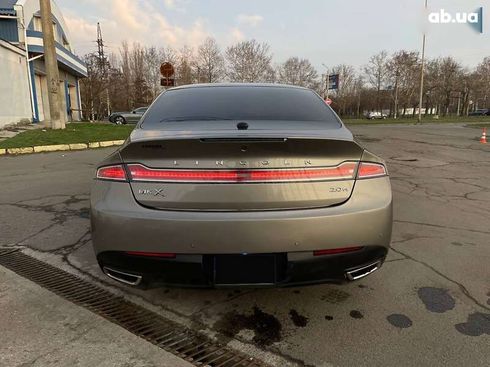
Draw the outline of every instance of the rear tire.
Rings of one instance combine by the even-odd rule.
[[[114,121],[116,125],[122,125],[127,123],[123,116],[118,116],[116,117],[115,117]]]

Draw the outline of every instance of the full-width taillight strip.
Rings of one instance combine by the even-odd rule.
[[[357,163],[353,162],[346,162],[334,167],[290,169],[252,169],[216,170],[198,169],[194,170],[186,169],[152,169],[140,164],[132,164],[128,165],[131,178],[132,181],[166,182],[208,182],[239,183],[273,182],[304,181],[322,181],[333,180],[354,179],[357,169]]]

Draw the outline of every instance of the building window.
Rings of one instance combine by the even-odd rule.
[[[35,31],[43,32],[42,31],[42,25],[41,18],[38,16],[34,16],[33,19],[33,27]],[[58,27],[56,23],[54,21],[52,24],[53,28],[53,32],[55,40],[60,43],[62,43],[63,40],[63,44],[64,44],[64,40],[61,39],[61,37],[58,31]]]
[[[62,40],[63,42],[62,43],[65,48],[71,51],[71,48],[69,43],[65,37],[63,35]]]
[[[34,31],[37,31],[42,32],[42,28],[41,19],[40,17],[34,16],[33,19],[33,23]]]

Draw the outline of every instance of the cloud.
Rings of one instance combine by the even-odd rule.
[[[164,0],[163,2],[165,7],[170,10],[174,10],[180,12],[185,12],[186,10],[185,6],[184,6],[187,1],[188,0]]]
[[[255,15],[239,14],[237,18],[238,23],[254,27],[258,25],[262,22],[264,18],[260,15],[254,14]]]
[[[228,39],[228,43],[236,43],[244,40],[245,38],[245,36],[241,30],[235,27],[231,29],[228,34],[229,34]]]
[[[109,52],[117,53],[120,43],[125,40],[129,42],[138,42],[144,45],[162,47],[160,46],[179,48],[185,45],[195,47],[210,35],[207,29],[207,19],[197,18],[192,24],[185,26],[180,26],[169,20],[161,10],[149,2],[140,2],[132,0],[106,0],[94,3],[97,18],[83,16],[68,9],[63,9],[64,17],[70,31],[72,44],[80,54],[95,51],[96,28],[97,20],[101,24],[104,41],[109,47]]]

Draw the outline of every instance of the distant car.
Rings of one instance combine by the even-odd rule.
[[[143,115],[148,109],[148,107],[141,107],[136,109],[135,109],[130,112],[113,112],[109,117],[109,121],[111,122],[119,125],[131,123],[137,123]]]
[[[366,118],[370,120],[377,119],[386,119],[386,115],[385,115],[380,112],[369,112],[366,116]]]
[[[124,145],[99,164],[91,193],[91,223],[93,244],[99,265],[107,276],[126,284],[145,287],[150,284],[202,287],[251,286],[255,287],[299,285],[358,280],[374,272],[382,265],[389,248],[392,228],[392,192],[385,162],[359,145],[331,108],[313,91],[305,88],[268,84],[197,84],[170,89],[160,95],[137,125]]]
[[[469,112],[469,116],[490,116],[490,109],[478,109],[474,111],[470,113]]]

